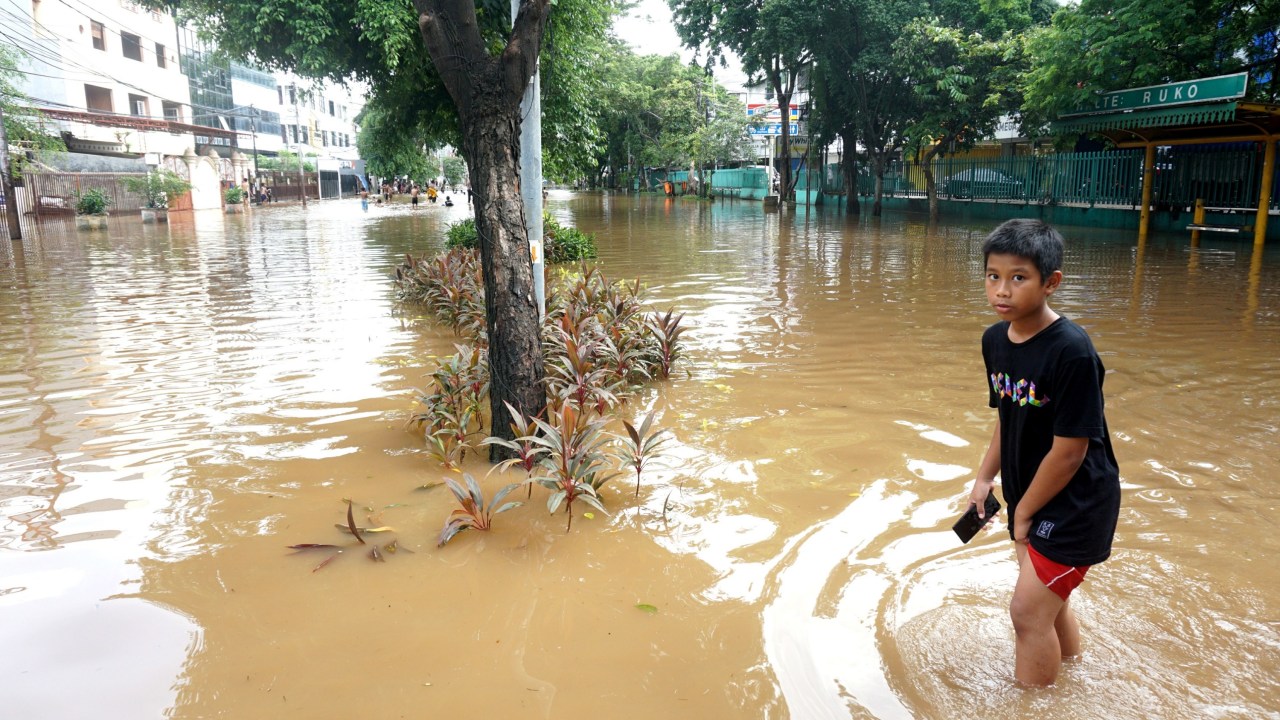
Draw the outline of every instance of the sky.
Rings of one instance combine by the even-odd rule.
[[[678,54],[686,63],[694,57],[693,51],[683,48],[672,22],[672,13],[665,0],[640,0],[630,13],[617,19],[614,26],[617,36],[628,43],[640,54]],[[732,93],[742,92],[745,82],[745,77],[736,58],[729,58],[729,68],[715,67],[713,73],[719,83]]]

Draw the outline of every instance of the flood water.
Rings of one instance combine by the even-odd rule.
[[[434,540],[453,503],[443,488],[419,489],[445,475],[405,424],[434,357],[451,353],[454,337],[395,304],[388,274],[403,255],[441,248],[443,227],[468,208],[371,208],[347,200],[233,216],[205,212],[158,228],[115,218],[109,235],[51,226],[20,244],[0,243],[0,713],[11,718],[801,718],[1280,718],[1280,535],[1275,525],[1280,494],[1280,247],[1256,254],[1244,239],[1157,237],[1139,247],[1132,235],[1067,228],[1066,280],[1054,307],[1087,327],[1107,364],[1107,409],[1125,489],[1115,552],[1073,596],[1085,649],[1051,690],[1023,691],[1012,684],[1013,633],[1006,615],[1016,571],[1004,524],[963,547],[950,531],[992,429],[978,338],[994,317],[983,297],[979,248],[990,223],[928,226],[918,217],[851,220],[835,213],[768,214],[757,205],[552,193],[554,215],[596,234],[607,274],[645,282],[655,308],[686,311],[689,349],[685,373],[640,393],[627,412],[655,410],[676,439],[666,460],[645,474],[639,499],[625,478],[604,491],[609,517],[579,518],[566,535],[563,515],[547,516],[543,496],[438,550]],[[333,525],[344,521],[349,497],[362,525],[390,527],[401,550],[376,563]],[[342,543],[345,553],[315,572],[326,554],[291,554],[294,543]],[[468,466],[490,492],[505,482],[477,462]]]

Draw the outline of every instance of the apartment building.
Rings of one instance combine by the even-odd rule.
[[[79,0],[0,0],[0,23],[5,40],[24,51],[24,90],[37,108],[55,121],[70,152],[146,158],[154,164],[166,156],[179,156],[192,145],[192,110],[189,86],[178,61],[176,27],[171,15],[146,9],[128,0],[106,0],[96,3]]]

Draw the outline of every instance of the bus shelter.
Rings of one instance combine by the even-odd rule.
[[[1150,223],[1157,147],[1165,146],[1255,142],[1263,145],[1262,170],[1258,179],[1257,207],[1253,231],[1255,245],[1262,245],[1265,240],[1276,167],[1276,144],[1280,137],[1280,105],[1244,101],[1248,73],[1229,75],[1111,92],[1099,95],[1092,104],[1078,107],[1061,115],[1052,127],[1056,133],[1092,133],[1106,137],[1119,148],[1144,148],[1139,238],[1146,239]]]

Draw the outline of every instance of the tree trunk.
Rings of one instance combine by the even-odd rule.
[[[877,152],[873,154],[872,163],[875,181],[872,214],[873,217],[880,217],[882,213],[882,204],[884,181],[885,159],[883,153]]]
[[[860,215],[860,203],[858,191],[857,158],[857,140],[856,133],[849,129],[841,134],[844,156],[843,168],[845,175],[846,207],[848,212],[853,215]]]
[[[459,122],[474,195],[474,209],[484,277],[490,376],[491,433],[505,439],[513,439],[506,402],[526,417],[540,413],[545,406],[544,365],[540,339],[540,320],[533,292],[533,271],[524,213],[541,211],[522,207],[519,177],[521,99],[536,67],[550,0],[522,0],[508,43],[497,58],[490,55],[480,34],[473,0],[413,0],[424,43],[459,112]],[[507,456],[495,445],[491,447],[490,460],[500,460]]]
[[[464,131],[463,143],[471,170],[471,183],[475,191],[475,212],[485,287],[486,319],[489,343],[491,433],[509,439],[511,418],[504,401],[527,417],[539,414],[545,406],[544,367],[540,336],[540,322],[534,294],[532,264],[519,187],[519,118],[518,107],[512,112],[477,113]],[[493,444],[490,454],[492,462],[504,458]]]
[[[936,183],[932,165],[932,160],[938,155],[943,143],[939,142],[926,151],[922,158],[922,169],[925,177],[930,221],[938,221],[940,214]]]
[[[780,130],[781,134],[779,156],[781,163],[779,190],[780,196],[778,201],[783,202],[789,200],[792,187],[791,176],[790,117],[790,104],[791,94],[782,92],[780,87],[776,87],[775,92],[781,113],[781,125]]]

